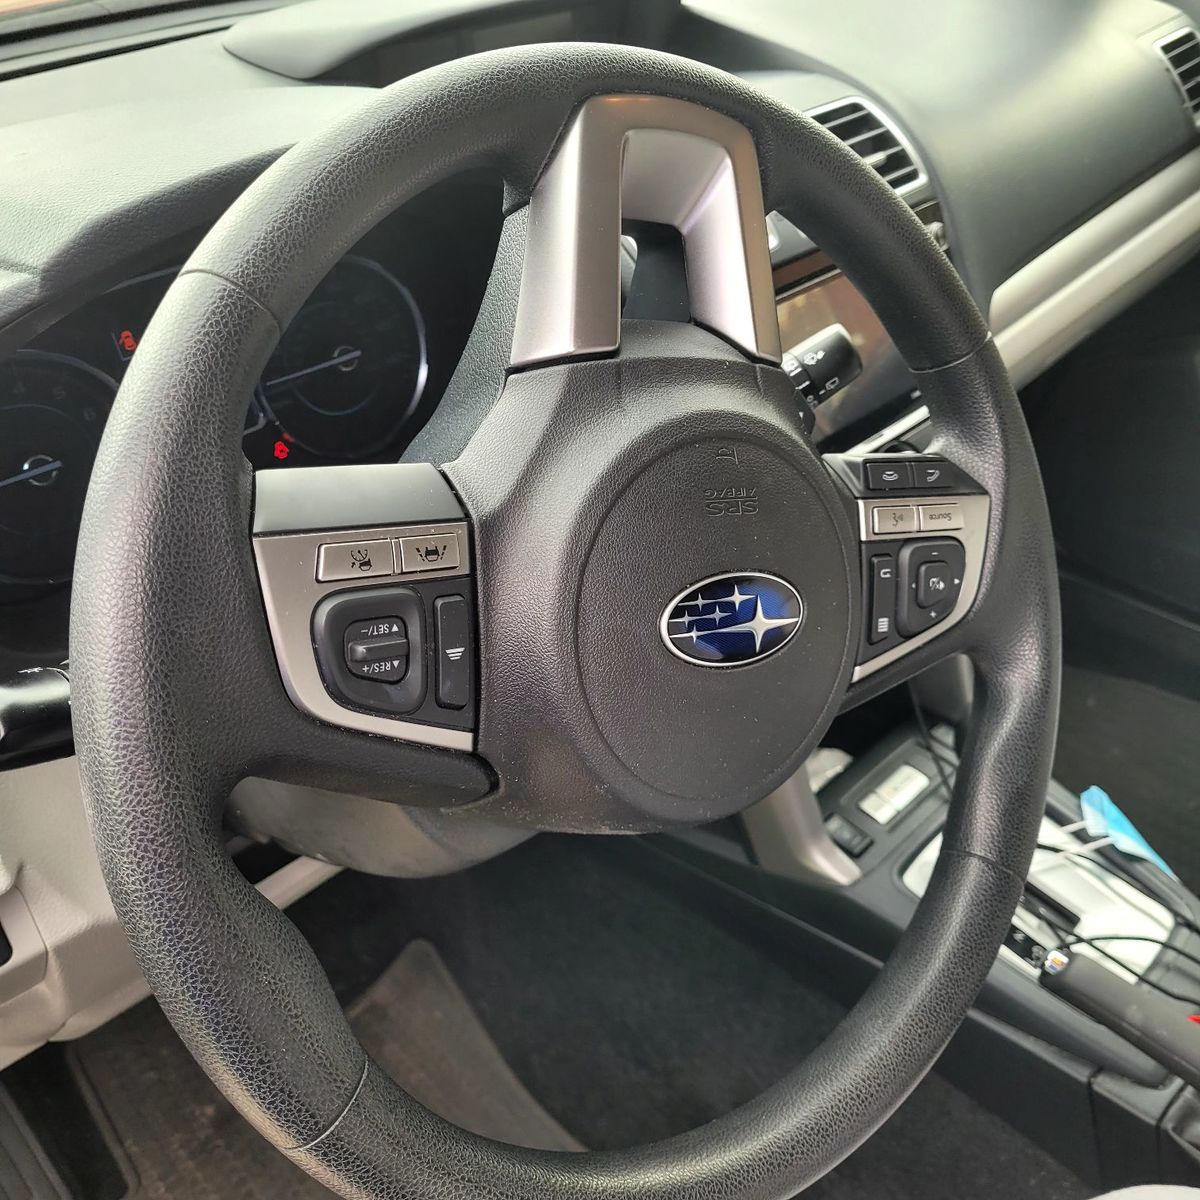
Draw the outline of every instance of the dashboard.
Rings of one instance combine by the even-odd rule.
[[[21,167],[0,180],[0,205],[13,217],[0,226],[0,673],[64,657],[74,545],[89,473],[116,390],[164,293],[208,224],[283,149],[367,99],[373,89],[446,57],[518,42],[566,38],[623,41],[684,53],[743,75],[781,102],[812,115],[859,152],[903,197],[941,243],[986,313],[1017,384],[1025,382],[1200,246],[1200,137],[1162,44],[1195,28],[1195,16],[1158,0],[962,1],[934,28],[890,0],[861,0],[832,8],[770,0],[653,0],[588,4],[570,0],[482,0],[468,5],[387,6],[368,16],[312,23],[329,0],[317,2],[178,28],[86,58],[66,48],[56,64],[40,42],[0,47],[0,156]],[[499,236],[503,199],[494,181],[468,176],[443,185],[387,218],[331,271],[291,322],[246,405],[244,451],[255,469],[272,470],[322,463],[395,461],[438,405],[475,319]],[[771,214],[769,225],[783,345],[791,348],[835,324],[844,327],[862,362],[861,376],[816,409],[814,436],[823,449],[847,449],[920,406],[916,384],[863,295],[803,233]],[[1159,240],[1102,276],[1152,226]]]

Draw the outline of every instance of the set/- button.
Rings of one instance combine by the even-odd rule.
[[[409,643],[405,621],[395,615],[354,623],[346,629],[344,637],[344,654],[346,666],[351,673],[360,677],[390,684],[401,682],[408,670]]]

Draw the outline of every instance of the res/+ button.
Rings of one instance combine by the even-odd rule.
[[[346,666],[354,675],[388,684],[398,683],[408,671],[409,645],[406,623],[400,617],[388,616],[351,624],[344,633],[344,649]]]

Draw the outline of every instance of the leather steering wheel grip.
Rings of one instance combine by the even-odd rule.
[[[154,317],[119,394],[98,456],[80,538],[71,638],[77,743],[85,797],[105,878],[140,964],[171,1021],[206,1072],[268,1138],[336,1192],[353,1197],[789,1197],[837,1163],[885,1120],[930,1066],[965,1014],[991,964],[1019,895],[1045,794],[1057,709],[1059,654],[1055,567],[1040,480],[1019,407],[979,313],[941,252],[893,192],[830,134],[728,75],[673,56],[609,46],[567,44],[492,52],[437,67],[380,92],[353,115],[286,154],[226,213],[196,250]],[[767,204],[795,219],[858,283],[917,372],[949,452],[991,492],[988,556],[968,635],[982,685],[944,851],[914,921],[864,997],[820,1050],[759,1099],[701,1129],[663,1143],[617,1153],[557,1155],[502,1146],[450,1126],[404,1094],[368,1059],[352,1035],[314,956],[293,925],[237,874],[222,846],[219,813],[232,784],[270,757],[288,753],[373,754],[371,739],[327,729],[298,715],[283,697],[264,624],[249,543],[252,480],[239,450],[244,404],[282,328],[337,259],[393,208],[456,170],[489,165],[504,175],[506,211],[519,212],[569,114],[585,97],[610,92],[659,93],[718,109],[749,127],[758,146]],[[392,744],[387,762],[415,798],[421,778],[439,770],[450,798],[478,795],[487,773],[469,757]]]

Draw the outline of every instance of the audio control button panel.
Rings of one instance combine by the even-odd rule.
[[[916,649],[960,621],[973,605],[981,576],[990,508],[989,496],[963,470],[937,455],[888,454],[855,456],[826,454],[825,464],[853,495],[859,526],[864,621],[854,681],[858,681]]]

